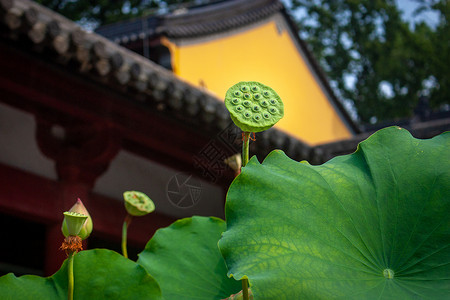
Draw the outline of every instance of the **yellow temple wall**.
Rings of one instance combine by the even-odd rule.
[[[351,132],[340,117],[315,78],[296,46],[288,31],[280,28],[280,22],[273,20],[247,30],[224,36],[220,36],[188,43],[176,43],[166,40],[165,44],[169,47],[172,57],[172,66],[175,74],[196,86],[204,86],[222,100],[228,88],[240,81],[258,81],[271,87],[276,91],[284,102],[285,110],[285,117],[276,124],[277,128],[311,145],[330,142],[351,137]]]

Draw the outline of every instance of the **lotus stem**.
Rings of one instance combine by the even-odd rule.
[[[76,252],[72,251],[69,252],[68,261],[68,300],[73,300],[74,288],[74,265],[73,260],[74,262],[74,256]]]
[[[251,132],[248,132],[244,131],[243,134],[243,140],[242,167],[245,167],[248,162],[249,158],[249,144],[250,136]],[[243,279],[241,280],[242,282],[243,300],[248,300],[248,279]]]
[[[248,279],[243,279],[241,280],[242,282],[242,290],[243,300],[249,300],[248,285]]]
[[[243,132],[243,146],[242,159],[242,167],[245,167],[248,162],[249,158],[249,144],[250,136],[251,132]]]
[[[130,214],[127,214],[124,221],[122,231],[122,253],[125,258],[128,258],[127,247],[127,230],[130,223],[131,223],[132,217]]]

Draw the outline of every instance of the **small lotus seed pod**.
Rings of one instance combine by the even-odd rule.
[[[91,233],[93,229],[93,223],[92,218],[80,199],[77,200],[77,201],[72,207],[69,211],[69,212],[73,212],[85,215],[87,216],[87,218],[80,231],[78,235],[83,240],[87,239]],[[63,234],[67,237],[69,235],[67,226],[65,218],[62,225],[62,230]]]
[[[225,98],[225,104],[230,113],[231,118],[236,125],[246,132],[260,132],[268,129],[278,122],[284,116],[284,106],[282,100],[272,88],[258,82],[239,82],[231,87],[227,92]],[[236,98],[245,99],[241,104],[236,102]]]
[[[67,229],[67,233],[62,233],[66,236],[64,237],[73,236],[78,236],[84,224],[88,217],[89,216],[87,216],[83,214],[74,212],[68,212],[70,211],[62,213],[64,214],[64,221],[66,225]]]
[[[135,191],[125,191],[123,195],[125,202],[125,207],[128,213],[133,216],[141,216],[145,215],[154,211],[155,206],[152,200],[148,196],[141,192]]]

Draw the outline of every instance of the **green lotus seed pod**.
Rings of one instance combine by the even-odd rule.
[[[249,132],[260,132],[268,129],[278,122],[284,116],[284,106],[282,100],[272,88],[258,82],[239,82],[231,87],[227,92],[225,98],[225,104],[230,113],[231,118],[236,125],[244,131]],[[244,99],[241,106],[235,99],[240,100],[236,98]]]
[[[66,236],[64,237],[73,236],[78,236],[84,224],[88,217],[88,216],[85,215],[80,213],[74,212],[68,212],[70,211],[62,213],[64,214],[64,222],[66,223],[67,229],[67,234],[64,234],[64,232],[62,233]]]
[[[155,206],[152,200],[148,196],[141,192],[135,191],[125,191],[123,195],[125,202],[125,207],[128,213],[133,216],[142,216],[152,212],[155,210]]]
[[[69,212],[73,212],[82,214],[87,216],[87,219],[83,225],[82,228],[79,233],[78,236],[83,240],[87,239],[91,233],[93,229],[93,223],[92,218],[80,199],[77,200],[77,201],[72,207],[69,211]],[[62,231],[65,237],[69,236],[68,231],[67,224],[65,219],[64,218],[62,226]]]

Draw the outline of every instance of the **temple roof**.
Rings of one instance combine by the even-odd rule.
[[[244,0],[218,1],[203,5],[186,8],[181,8],[167,14],[156,16],[150,16],[103,26],[97,29],[96,32],[118,43],[148,36],[152,36],[163,35],[168,37],[177,38],[195,37],[214,34],[245,26],[259,21],[284,10],[283,4],[277,0],[254,0],[250,1]]]
[[[229,126],[231,120],[223,102],[216,98],[205,90],[193,86],[177,77],[171,72],[143,57],[95,33],[86,32],[75,23],[52,11],[32,1],[24,0],[7,1],[0,0],[0,44],[23,52],[36,60],[41,61],[95,83],[114,93],[124,95],[127,99],[148,107],[168,116],[183,126],[199,128],[214,136]],[[305,159],[315,163],[322,163],[334,155],[353,152],[358,142],[370,133],[361,133],[350,140],[312,147],[279,130],[273,128],[267,131],[257,134],[257,142],[253,143],[253,152],[261,156],[276,148],[285,150],[290,157],[297,160]],[[254,5],[253,19],[281,9],[277,0],[259,0],[255,1],[235,0],[216,3],[225,14],[224,8],[234,5],[243,9]],[[439,132],[450,129],[449,118],[438,121],[413,123],[406,127],[414,135],[424,138],[428,138]],[[176,28],[180,21],[193,23],[194,14],[204,15],[206,19],[213,15],[211,9],[205,6],[193,12],[179,13],[164,17],[167,24],[173,24],[172,29]],[[189,32],[205,32],[209,30],[220,30],[225,27],[209,25],[197,31],[193,29]],[[237,16],[233,26],[238,26],[240,20]]]
[[[73,74],[107,89],[111,92],[125,96],[128,100],[147,107],[176,121],[182,126],[197,128],[213,137],[226,128],[231,124],[231,120],[223,102],[203,89],[195,87],[176,76],[171,72],[143,57],[107,39],[96,33],[87,32],[75,23],[56,13],[32,1],[24,0],[7,1],[3,0],[0,3],[0,44],[25,53],[35,60],[63,70],[67,74]],[[299,158],[310,153],[310,146],[272,127],[272,129],[258,135],[259,144],[254,146],[257,153],[267,153],[274,148],[281,148],[285,143],[292,149],[292,158]]]

